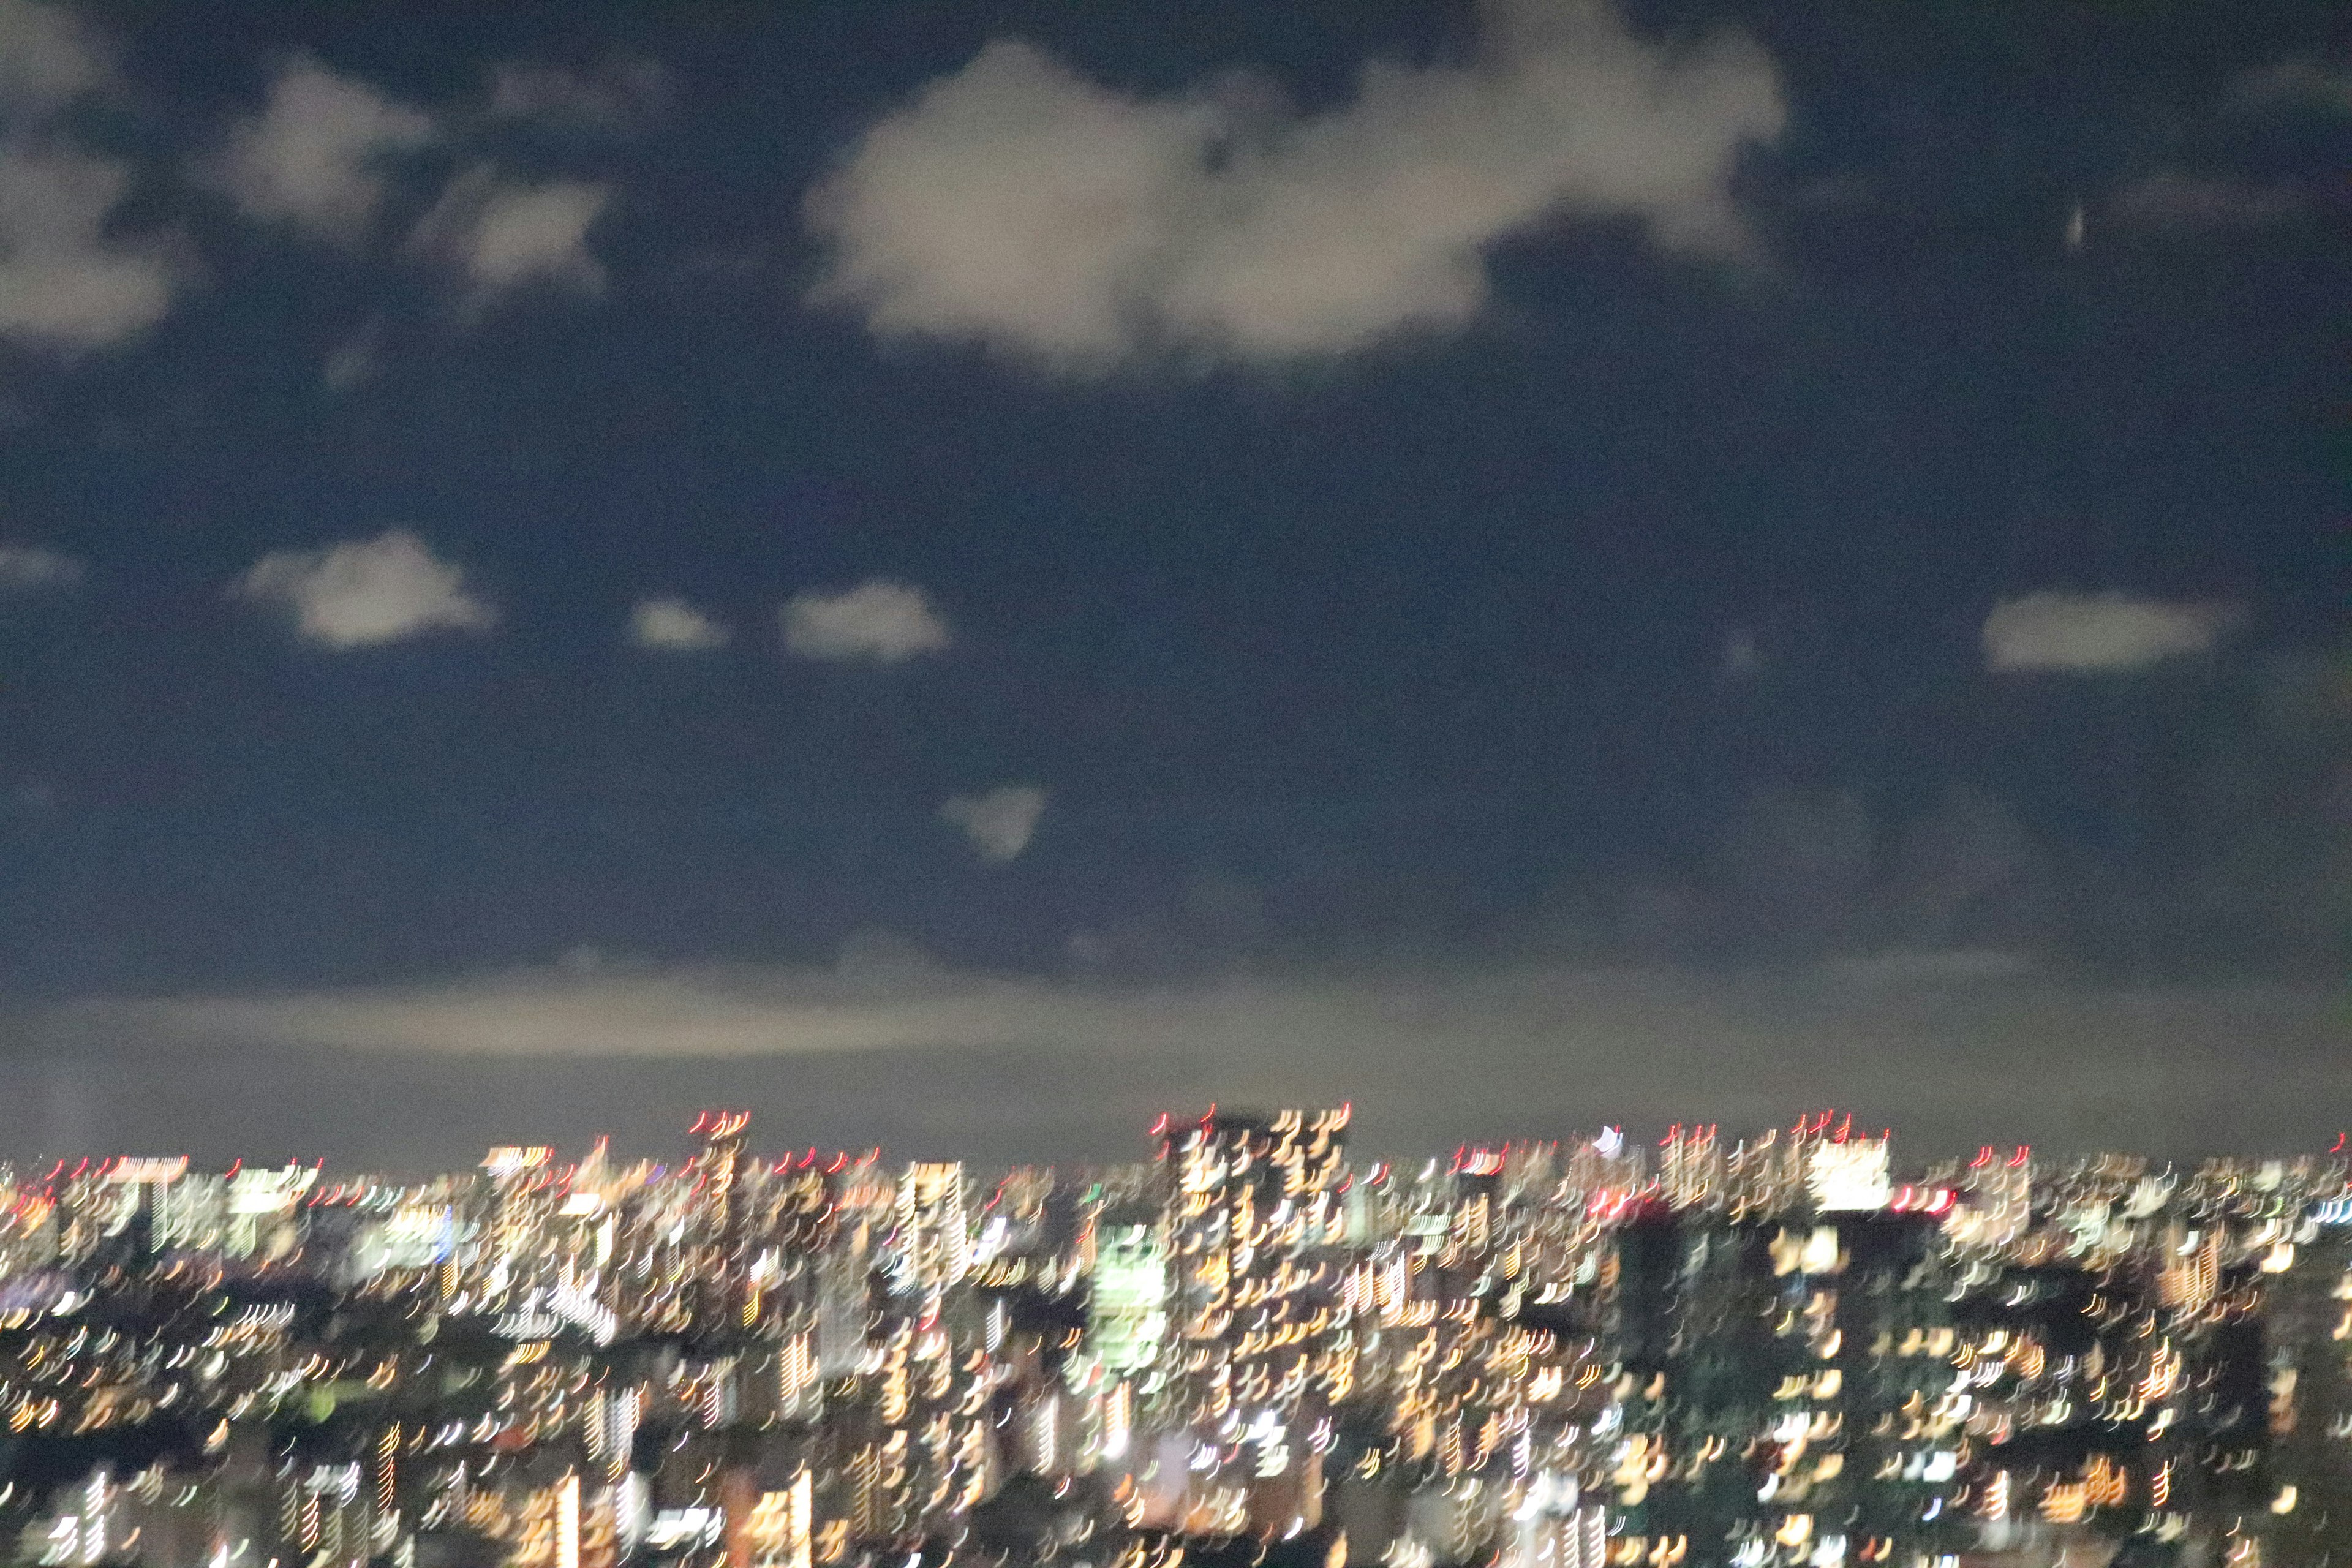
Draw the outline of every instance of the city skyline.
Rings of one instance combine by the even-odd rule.
[[[0,0],[0,1568],[2352,1568],[2352,18],[2296,0],[505,0],[494,5]]]
[[[703,1110],[682,1162],[633,1161],[601,1140],[573,1161],[543,1145],[494,1146],[469,1170],[406,1181],[254,1163],[215,1173],[154,1156],[0,1173],[0,1392],[14,1479],[0,1493],[0,1533],[24,1563],[256,1568],[292,1552],[322,1568],[428,1563],[537,1568],[848,1568],[854,1564],[1223,1563],[1550,1568],[2329,1568],[2343,1547],[2352,1409],[2342,1302],[2352,1299],[2352,1155],[2207,1161],[2191,1171],[2119,1153],[2053,1161],[2021,1146],[1906,1169],[1889,1140],[1829,1110],[1753,1134],[1677,1125],[1653,1147],[1613,1128],[1560,1142],[1468,1145],[1417,1163],[1361,1155],[1345,1106],[1160,1115],[1123,1163],[982,1175],[960,1163],[807,1150],[764,1158],[749,1112]]]
[[[2036,1156],[2037,1145],[1999,1138],[1955,1147],[1914,1142],[1899,1128],[1838,1107],[1801,1110],[1788,1121],[1733,1123],[1687,1119],[1655,1127],[1595,1117],[1531,1136],[1473,1136],[1440,1149],[1363,1142],[1363,1108],[1351,1100],[1309,1111],[1243,1099],[1156,1112],[1108,1152],[1066,1151],[1058,1157],[981,1160],[935,1147],[894,1148],[827,1138],[775,1147],[772,1116],[741,1108],[702,1109],[648,1143],[616,1142],[611,1131],[594,1131],[571,1144],[523,1142],[494,1142],[481,1158],[442,1167],[384,1168],[322,1150],[250,1151],[222,1159],[94,1145],[59,1150],[0,1150],[8,1178],[26,1191],[51,1189],[58,1184],[231,1179],[240,1171],[301,1173],[306,1193],[336,1172],[335,1202],[349,1185],[431,1184],[478,1170],[496,1174],[525,1166],[567,1181],[584,1170],[633,1169],[656,1179],[677,1173],[693,1177],[723,1232],[738,1172],[811,1170],[835,1176],[849,1166],[900,1171],[911,1180],[923,1172],[1040,1173],[1050,1184],[1063,1169],[1080,1183],[1102,1170],[1132,1167],[1149,1149],[1163,1165],[1188,1126],[1285,1124],[1285,1119],[1327,1118],[1334,1137],[1318,1182],[1336,1182],[1350,1166],[1341,1152],[1352,1148],[1355,1166],[1381,1173],[1475,1173],[1484,1161],[1591,1149],[1619,1164],[1632,1193],[1685,1208],[1693,1200],[1675,1197],[1676,1152],[1704,1145],[1717,1160],[1790,1142],[1809,1150],[1853,1146],[1868,1153],[1885,1183],[1863,1209],[1888,1208],[1897,1184],[1927,1193],[1953,1171],[1976,1168],[1998,1153],[2019,1165]],[[2219,1168],[2352,1170],[2352,1129],[2303,1147],[2286,1143],[2175,1159],[2126,1145],[2038,1148],[2042,1164],[2093,1166],[2123,1159],[2161,1174]],[[318,1184],[313,1204],[330,1189]]]

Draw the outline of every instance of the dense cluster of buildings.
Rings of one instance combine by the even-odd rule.
[[[1888,1140],[1823,1115],[1740,1141],[1706,1127],[1476,1149],[1412,1165],[1349,1159],[1345,1108],[1161,1121],[1149,1160],[1086,1172],[1024,1167],[987,1182],[958,1164],[754,1151],[744,1115],[705,1116],[693,1158],[677,1166],[503,1147],[475,1171],[419,1183],[337,1175],[308,1164],[203,1173],[174,1158],[0,1168],[0,1562],[198,1568],[509,1564],[520,1568],[935,1568],[946,1563],[1167,1568],[1191,1563],[1593,1568],[2345,1568],[2352,1563],[2352,1194],[2341,1155],[2172,1168],[2113,1155],[2045,1164],[2021,1148],[1898,1173]]]

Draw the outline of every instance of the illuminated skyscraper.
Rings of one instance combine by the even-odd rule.
[[[289,1253],[297,1245],[301,1222],[298,1205],[317,1180],[316,1168],[289,1164],[278,1170],[243,1168],[227,1180],[225,1250],[233,1257],[268,1261]]]
[[[703,1142],[691,1168],[697,1193],[690,1216],[694,1241],[688,1250],[692,1321],[700,1331],[734,1334],[743,1328],[741,1304],[745,1288],[742,1226],[745,1206],[739,1189],[742,1179],[744,1137],[750,1120],[748,1111],[716,1110],[704,1112],[690,1129]]]
[[[1181,1359],[1173,1391],[1176,1414],[1193,1444],[1185,1528],[1213,1531],[1313,1524],[1320,1513],[1320,1452],[1316,1444],[1334,1370],[1324,1355],[1342,1271],[1330,1253],[1344,1241],[1346,1227],[1340,1198],[1347,1109],[1284,1111],[1267,1117],[1213,1111],[1191,1127],[1163,1131],[1163,1153],[1175,1163],[1174,1212],[1171,1218],[1174,1353]]]
[[[1122,1377],[1152,1370],[1160,1361],[1168,1330],[1168,1267],[1164,1245],[1153,1224],[1139,1221],[1107,1221],[1097,1225],[1091,1279],[1088,1335],[1093,1354],[1107,1373]]]
[[[1661,1145],[1660,1177],[1664,1201],[1677,1211],[1718,1205],[1724,1199],[1726,1161],[1716,1126],[1685,1127],[1679,1124],[1672,1128]]]
[[[1821,1138],[1811,1143],[1806,1159],[1807,1185],[1816,1209],[1823,1214],[1880,1211],[1887,1207],[1893,1194],[1890,1172],[1890,1151],[1886,1140],[1851,1137],[1843,1132],[1833,1138]]]
[[[958,1163],[911,1164],[888,1196],[889,1244],[879,1257],[882,1290],[875,1296],[861,1365],[859,1440],[849,1459],[858,1496],[855,1533],[863,1538],[905,1539],[949,1531],[984,1497],[994,1473],[986,1395],[995,1378],[983,1323],[965,1277],[971,1251],[964,1169]],[[821,1306],[820,1342],[827,1339]]]
[[[910,1164],[899,1184],[897,1207],[898,1257],[902,1289],[932,1296],[962,1280],[971,1247],[966,1212],[966,1177],[961,1163],[936,1163]]]
[[[745,1111],[715,1110],[704,1112],[689,1130],[703,1140],[695,1165],[695,1174],[699,1184],[698,1219],[708,1238],[723,1246],[733,1239],[738,1215],[737,1188],[740,1178],[745,1136],[751,1116]]]
[[[502,1146],[489,1149],[481,1165],[489,1187],[490,1201],[470,1283],[478,1300],[489,1305],[528,1300],[533,1289],[542,1284],[550,1223],[556,1210],[551,1148]]]
[[[2273,1489],[2266,1511],[2273,1517],[2273,1549],[2263,1559],[2287,1564],[2323,1561],[2326,1545],[2352,1513],[2352,1465],[2346,1464],[2345,1440],[2352,1432],[2352,1333],[2346,1331],[2346,1302],[2352,1300],[2352,1232],[2343,1224],[2344,1203],[2316,1206],[2300,1230],[2306,1239],[2271,1244],[2260,1266],[2267,1280],[2263,1330],[2270,1354],[2264,1412],[2271,1437],[2270,1469]]]
[[[835,1182],[829,1206],[835,1214],[825,1249],[818,1262],[815,1337],[819,1377],[841,1379],[857,1372],[868,1351],[875,1282],[880,1261],[880,1243],[890,1228],[899,1188],[877,1161],[868,1159],[845,1166]]]

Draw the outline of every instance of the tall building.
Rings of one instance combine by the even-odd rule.
[[[691,1168],[696,1194],[691,1217],[695,1239],[688,1252],[690,1321],[704,1334],[736,1335],[742,1331],[745,1283],[743,1176],[745,1138],[750,1120],[748,1111],[717,1110],[704,1112],[690,1129],[702,1142]]]
[[[735,1239],[739,1210],[736,1193],[742,1173],[744,1143],[750,1120],[749,1112],[726,1110],[705,1111],[689,1130],[703,1141],[692,1170],[698,1188],[697,1223],[709,1241],[723,1246]]]
[[[1319,1516],[1322,1448],[1334,1380],[1346,1374],[1330,1360],[1346,1225],[1341,1195],[1347,1109],[1255,1115],[1213,1110],[1195,1124],[1164,1133],[1163,1154],[1175,1167],[1170,1247],[1174,1267],[1172,1425],[1186,1443],[1180,1523],[1188,1530],[1209,1532],[1312,1526]]]
[[[898,1232],[896,1247],[902,1289],[933,1297],[963,1280],[971,1253],[965,1171],[961,1163],[932,1163],[909,1165],[899,1184],[896,1215]]]
[[[1093,1359],[1114,1378],[1130,1379],[1156,1369],[1162,1360],[1169,1330],[1169,1273],[1166,1248],[1155,1216],[1115,1215],[1097,1219],[1090,1281],[1088,1335]]]

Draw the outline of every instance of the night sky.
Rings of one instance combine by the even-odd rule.
[[[746,1104],[763,1141],[1005,1158],[1133,1157],[1161,1105],[1353,1099],[1365,1141],[1400,1149],[1697,1118],[1744,1128],[1836,1103],[1927,1150],[2009,1138],[2172,1152],[2323,1146],[2352,1118],[2352,563],[2344,530],[2352,411],[2352,26],[2309,3],[1348,3],[216,5],[0,3],[0,1145],[460,1163],[493,1140],[675,1145],[698,1102]]]

